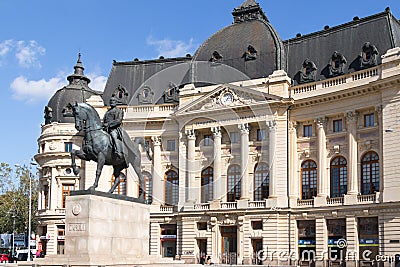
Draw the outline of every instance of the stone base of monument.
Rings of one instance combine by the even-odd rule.
[[[44,258],[35,259],[33,264],[44,266],[97,266],[148,265],[156,266],[158,265],[179,264],[184,263],[154,255],[149,255],[149,241],[150,209],[149,205],[141,203],[138,199],[134,198],[95,191],[83,190],[79,191],[71,192],[71,196],[67,197],[66,203],[65,234],[65,255],[49,255]],[[20,262],[18,266],[28,265],[32,266],[32,262]]]

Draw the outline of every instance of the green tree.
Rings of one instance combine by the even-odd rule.
[[[14,220],[15,220],[14,231],[16,233],[27,233],[29,222],[29,200],[30,176],[31,178],[32,197],[31,208],[31,216],[32,214],[31,227],[32,231],[36,232],[35,230],[38,224],[35,215],[37,213],[38,197],[38,184],[36,172],[31,171],[28,166],[11,167],[8,163],[0,163],[0,233],[12,233]]]

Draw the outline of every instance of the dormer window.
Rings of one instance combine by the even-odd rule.
[[[295,75],[294,80],[295,80],[299,83],[297,84],[302,84],[316,81],[316,74],[317,68],[314,62],[313,62],[308,58],[304,60],[301,70]]]
[[[128,94],[126,90],[122,85],[118,85],[118,87],[114,90],[113,94],[117,100],[117,104],[127,105],[128,101]]]
[[[212,56],[209,61],[215,63],[221,62],[223,57],[218,51],[214,51],[212,55]]]

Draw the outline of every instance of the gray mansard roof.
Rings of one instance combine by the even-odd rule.
[[[320,80],[376,65],[381,63],[380,56],[390,49],[400,45],[400,23],[392,14],[388,7],[384,12],[364,18],[355,18],[350,22],[313,33],[282,41],[259,5],[255,0],[246,0],[232,12],[234,23],[220,30],[207,39],[198,49],[193,57],[187,57],[141,61],[121,62],[114,62],[103,95],[104,102],[108,103],[109,98],[114,94],[120,97],[120,104],[128,104],[132,105],[169,103],[178,101],[179,88],[186,83],[209,84],[219,84],[242,80],[267,77],[276,70],[281,69],[285,70],[292,79],[294,84]],[[311,67],[313,75],[307,76],[299,80],[298,76],[305,71],[305,64]],[[365,64],[364,57],[368,58],[365,47],[369,48],[368,53],[373,54],[374,59]],[[337,69],[331,67],[336,65],[336,59],[340,59]]]
[[[344,56],[347,61],[344,71],[345,73],[357,70],[357,57],[361,54],[363,45],[368,42],[376,47],[379,53],[377,64],[381,64],[381,60],[380,56],[389,49],[400,46],[400,23],[392,14],[388,8],[384,12],[364,18],[355,17],[353,21],[337,26],[329,28],[316,32],[284,41],[284,45],[288,56],[288,64],[287,73],[292,79],[301,68],[305,59],[311,60],[318,67],[316,80],[320,80],[325,79],[324,70],[327,66],[332,55],[336,51]]]

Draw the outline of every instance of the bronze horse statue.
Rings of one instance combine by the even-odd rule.
[[[122,129],[123,140],[117,140],[122,143],[124,157],[117,156],[113,149],[112,140],[110,134],[103,130],[102,124],[99,116],[96,110],[90,105],[86,103],[75,103],[74,105],[68,104],[66,109],[62,114],[67,117],[74,117],[75,121],[75,128],[79,131],[84,131],[84,137],[82,146],[82,150],[71,150],[72,168],[76,176],[80,171],[75,162],[75,156],[86,161],[94,160],[97,164],[95,183],[87,190],[94,190],[97,188],[100,176],[104,165],[112,165],[115,179],[114,183],[108,192],[111,193],[116,189],[120,182],[120,175],[122,170],[126,168],[131,164],[135,171],[139,179],[140,192],[139,199],[144,200],[144,179],[141,170],[141,154],[139,148],[139,143],[146,151],[147,157],[151,160],[148,147],[145,143],[144,138],[140,137],[135,137],[134,141],[131,140],[126,131]]]

